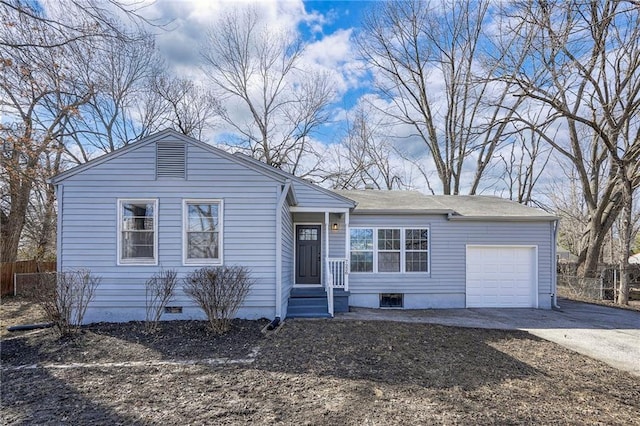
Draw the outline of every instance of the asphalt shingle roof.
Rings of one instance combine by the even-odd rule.
[[[553,220],[554,216],[540,209],[525,206],[513,201],[493,196],[445,195],[426,195],[416,191],[388,190],[335,190],[335,192],[356,202],[355,212],[396,211],[450,214],[454,217],[467,218],[535,218]]]

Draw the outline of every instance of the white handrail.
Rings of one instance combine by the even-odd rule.
[[[328,313],[333,317],[334,315],[333,287],[334,278],[332,269],[330,266],[330,262],[328,258],[326,260],[326,269],[327,273],[325,275],[326,277],[325,282],[325,286],[327,294]]]
[[[334,312],[334,305],[333,294],[335,288],[344,289],[344,291],[348,291],[347,266],[347,259],[341,258],[326,258],[325,267],[326,272],[325,275],[325,284],[328,300],[328,312],[333,318]]]
[[[341,258],[327,258],[327,270],[331,277],[330,284],[335,288],[339,288],[348,291],[348,283],[347,276],[348,272],[347,267],[347,259]]]

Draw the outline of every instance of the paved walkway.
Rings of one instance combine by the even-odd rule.
[[[337,319],[381,320],[407,322],[431,323],[451,326],[515,330],[522,330],[580,353],[602,361],[618,369],[640,376],[640,312],[607,307],[560,299],[560,310],[522,309],[492,309],[488,308],[425,310],[390,310],[355,308],[352,312],[336,314]]]

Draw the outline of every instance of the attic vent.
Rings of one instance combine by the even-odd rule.
[[[157,144],[156,161],[156,170],[157,178],[185,178],[185,144],[178,142],[162,142]]]

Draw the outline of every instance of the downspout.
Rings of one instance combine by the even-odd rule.
[[[276,274],[275,308],[275,315],[276,319],[282,318],[282,208],[283,206],[291,186],[291,181],[286,179],[284,186],[282,187],[278,198],[276,210],[276,245],[275,249],[276,267],[275,276]]]
[[[57,216],[56,220],[57,224],[56,235],[56,269],[58,272],[62,271],[62,249],[63,231],[62,227],[63,221],[63,196],[64,188],[63,184],[58,184],[55,186],[55,190],[57,202]]]
[[[557,235],[559,226],[559,222],[557,219],[552,222],[552,248],[551,246],[552,254],[552,264],[553,268],[551,277],[552,279],[552,295],[551,293],[552,301],[552,308],[559,309],[561,308],[557,303]]]

